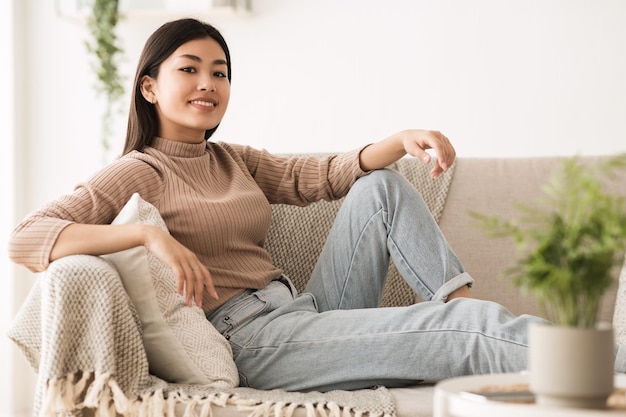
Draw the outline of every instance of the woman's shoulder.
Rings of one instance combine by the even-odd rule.
[[[132,152],[118,158],[95,172],[85,183],[97,187],[110,185],[112,183],[119,184],[120,182],[131,186],[137,183],[150,182],[155,181],[162,182],[163,178],[162,169],[150,158],[144,158],[140,152],[136,153]]]
[[[100,188],[112,187],[127,188],[131,188],[140,184],[153,183],[161,183],[163,180],[162,170],[148,159],[144,159],[139,155],[126,154],[106,165],[97,171],[86,181],[80,183],[79,185]]]
[[[212,156],[212,157],[227,163],[234,163],[242,167],[246,166],[250,156],[250,150],[254,150],[248,146],[220,141],[217,142],[207,141],[207,150]]]
[[[245,152],[246,146],[222,141],[215,141],[217,142],[207,141],[207,149],[210,153],[215,154],[225,153],[231,156],[240,156]]]
[[[219,150],[230,155],[233,159],[242,161],[247,165],[258,165],[260,161],[264,161],[267,164],[279,164],[288,158],[274,154],[265,149],[259,149],[248,145],[226,142],[210,142],[210,144],[213,148],[214,152],[219,152],[216,150]]]
[[[135,170],[140,172],[153,171],[160,172],[162,163],[156,158],[150,154],[138,151],[132,151],[122,156],[113,163],[113,166],[118,169],[129,170]]]

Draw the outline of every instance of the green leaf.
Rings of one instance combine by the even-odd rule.
[[[107,106],[102,121],[103,130],[102,135],[102,143],[105,150],[109,150],[109,139],[112,132],[111,128],[115,108],[124,94],[123,80],[118,70],[118,59],[123,54],[123,50],[119,43],[115,30],[117,26],[119,17],[118,6],[118,0],[91,0],[91,14],[88,20],[87,25],[90,32],[91,39],[86,42],[87,51],[92,54],[94,59],[93,67],[97,77],[97,83],[96,88],[99,93],[105,96]]]

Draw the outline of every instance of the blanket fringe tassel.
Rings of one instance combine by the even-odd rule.
[[[78,415],[80,410],[93,408],[95,417],[213,417],[213,406],[223,407],[234,405],[239,410],[248,412],[248,417],[294,417],[297,409],[303,409],[306,417],[393,417],[389,415],[375,415],[344,407],[334,402],[320,403],[292,403],[267,401],[263,402],[241,398],[232,393],[218,392],[203,396],[190,395],[177,391],[164,394],[162,388],[131,399],[124,393],[110,373],[77,372],[58,378],[53,378],[48,381],[38,417],[64,417]]]

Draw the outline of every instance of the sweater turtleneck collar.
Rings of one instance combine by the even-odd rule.
[[[195,144],[186,143],[167,139],[159,137],[155,137],[151,146],[153,148],[170,156],[175,157],[191,158],[203,156],[205,153],[207,145],[206,141]]]

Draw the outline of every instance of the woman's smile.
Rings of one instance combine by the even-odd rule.
[[[215,108],[217,104],[214,100],[208,99],[196,99],[189,102],[195,107],[201,110],[206,111],[213,111]]]

